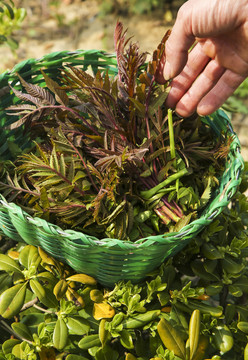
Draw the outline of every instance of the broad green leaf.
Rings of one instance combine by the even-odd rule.
[[[68,329],[63,319],[58,319],[56,323],[55,328],[53,334],[53,343],[55,348],[59,350],[61,350],[66,346],[68,339]]]
[[[223,258],[223,253],[220,252],[215,246],[210,243],[204,243],[202,247],[202,251],[204,255],[208,259],[212,260],[219,259]]]
[[[94,358],[97,360],[115,360],[119,359],[119,353],[110,346],[109,345],[105,345],[105,346],[98,349],[95,354]]]
[[[87,335],[82,338],[79,342],[78,344],[79,348],[86,350],[95,346],[101,346],[101,342],[100,341],[99,336],[98,334],[94,334],[92,335]]]
[[[157,319],[161,312],[160,310],[151,310],[144,313],[139,314],[133,317],[126,319],[122,322],[123,326],[123,328],[130,329],[134,329],[142,327],[146,324],[156,319]]]
[[[5,341],[2,345],[2,349],[5,355],[13,352],[12,351],[12,350],[14,346],[21,343],[21,341],[16,339],[9,339]]]
[[[246,265],[241,262],[239,262],[235,260],[229,256],[224,256],[226,257],[221,260],[222,262],[223,269],[228,273],[233,274],[237,274],[241,272],[244,268],[245,266]]]
[[[46,271],[44,272],[40,272],[36,277],[40,280],[51,285],[53,288],[56,284],[57,282],[57,278],[50,272]]]
[[[0,254],[0,270],[6,271],[9,272],[17,272],[22,273],[22,271],[21,269],[15,260],[11,259],[9,256],[2,254]]]
[[[198,310],[194,310],[191,316],[189,326],[189,340],[190,354],[190,358],[191,360],[194,356],[197,350],[199,341],[200,331],[200,311]]]
[[[196,352],[192,360],[203,360],[204,358],[205,353],[209,345],[209,340],[207,336],[200,335],[199,340],[198,347]]]
[[[31,279],[30,281],[30,285],[31,289],[34,293],[39,299],[43,304],[49,308],[55,308],[58,306],[58,302],[55,296],[50,289],[41,285],[38,280],[34,279]]]
[[[248,343],[247,343],[244,350],[244,360],[248,360]]]
[[[231,294],[235,297],[241,297],[243,295],[243,291],[237,286],[233,285],[229,285],[228,289],[229,289],[230,294]]]
[[[29,329],[24,323],[19,322],[15,322],[11,324],[12,329],[20,336],[24,339],[31,341],[33,341],[33,338],[31,333]]]
[[[0,315],[4,317],[5,318],[10,318],[17,314],[18,314],[24,303],[26,293],[27,283],[26,281],[26,283],[18,284],[6,290],[1,294],[0,299]]]
[[[89,322],[85,319],[79,316],[69,316],[71,317],[67,317],[67,326],[69,330],[69,333],[73,335],[83,335],[87,334],[90,330],[90,326]]]
[[[6,7],[8,10],[9,16],[11,20],[14,20],[15,16],[14,12],[12,8],[6,1],[2,1],[2,2]]]
[[[212,284],[206,287],[206,294],[210,296],[213,296],[218,294],[222,291],[223,285],[218,283],[214,284],[213,282]]]
[[[100,322],[99,327],[99,338],[101,342],[102,346],[102,347],[106,344],[108,337],[109,333],[107,329],[106,331],[105,323],[106,325],[106,319],[102,319]]]
[[[15,357],[15,358],[19,360],[25,358],[25,356],[24,352],[22,348],[22,343],[20,344],[18,344],[13,347],[12,353]]]
[[[103,302],[104,298],[102,291],[101,291],[97,289],[94,289],[90,291],[90,299],[94,302]]]
[[[10,286],[11,288],[12,282],[12,276],[10,274],[6,273],[1,273],[0,276],[0,294],[5,290],[9,288]]]
[[[232,334],[230,330],[227,325],[220,325],[216,327],[213,332],[214,336],[213,335],[213,340],[218,350],[220,350],[220,352],[224,354],[232,349],[234,342]]]
[[[97,281],[92,277],[88,275],[84,274],[76,274],[74,275],[73,275],[67,278],[66,280],[79,282],[83,284],[90,285],[96,285],[97,283]]]
[[[238,329],[245,333],[246,334],[248,334],[248,322],[241,321],[237,323],[237,325]]]
[[[185,347],[185,343],[182,339],[180,334],[168,321],[163,318],[159,321],[158,325],[157,330],[160,337],[163,343],[167,349],[174,352],[175,355],[184,360],[186,358]]]
[[[133,341],[132,339],[132,335],[128,332],[130,331],[123,329],[120,333],[120,341],[122,345],[123,346],[128,349],[133,349],[134,347]]]
[[[53,292],[56,297],[57,300],[61,300],[65,295],[68,288],[68,284],[66,280],[62,279],[58,281],[54,288]]]
[[[137,358],[133,355],[131,353],[127,353],[125,357],[125,360],[137,360]]]
[[[93,357],[94,360],[96,357],[96,355],[97,351],[101,348],[98,346],[94,346],[88,349],[88,353],[89,353],[91,357]]]
[[[39,256],[38,249],[34,246],[30,245],[26,245],[21,251],[19,257],[19,262],[27,269],[28,269],[33,265],[34,265],[36,269],[37,267],[41,261],[41,257]]]
[[[22,320],[22,323],[25,324],[32,333],[36,331],[37,331],[37,327],[45,321],[45,314],[40,312],[38,312],[40,310],[36,310],[38,311],[34,313],[35,309],[32,309],[32,312],[25,314],[25,316]]]
[[[248,291],[248,277],[244,275],[239,277],[233,282],[233,285],[238,287],[243,291],[247,293]]]
[[[201,313],[209,314],[214,317],[218,317],[222,316],[223,312],[223,308],[220,306],[213,306],[206,304],[202,303],[198,301],[189,300],[188,303],[189,310],[190,309],[194,310],[196,309],[200,310]]]
[[[53,257],[46,253],[43,249],[39,247],[38,250],[43,262],[50,265],[55,266],[56,266],[57,262]]]
[[[87,360],[89,359],[83,356],[73,354],[69,354],[65,359],[66,360]]]
[[[54,348],[48,348],[42,347],[40,353],[39,351],[39,356],[40,360],[54,360],[56,357],[56,353]]]
[[[34,293],[39,299],[41,301],[45,296],[45,288],[41,285],[39,281],[35,279],[31,279],[30,281],[30,285],[31,289]]]

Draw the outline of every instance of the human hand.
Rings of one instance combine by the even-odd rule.
[[[171,108],[175,108],[177,113],[185,118],[196,111],[201,115],[207,115],[218,109],[243,81],[248,75],[248,0],[188,0],[179,10],[176,21],[169,38],[166,43],[166,65],[160,69],[157,81],[162,83],[172,78],[171,89],[166,101],[166,105]],[[196,40],[196,44],[188,54],[188,51]]]

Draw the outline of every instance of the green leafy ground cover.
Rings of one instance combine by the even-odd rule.
[[[144,360],[181,359],[247,359],[248,312],[247,307],[248,281],[247,265],[248,243],[247,231],[248,215],[248,201],[243,193],[247,188],[247,163],[241,186],[229,207],[182,251],[176,256],[170,259],[139,284],[120,282],[112,289],[103,288],[92,278],[83,274],[77,274],[70,268],[60,263],[41,250],[29,245],[19,244],[0,255],[0,291],[1,359],[65,359],[69,360],[102,359]]]

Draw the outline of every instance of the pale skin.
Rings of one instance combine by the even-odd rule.
[[[248,0],[188,0],[179,10],[176,21],[166,45],[166,61],[165,66],[161,66],[157,79],[161,84],[167,80],[172,79],[170,92],[167,99],[166,104],[169,108],[174,108],[179,115],[186,117],[196,112],[201,115],[208,115],[217,110],[245,79],[248,75]],[[189,53],[189,50],[195,42],[197,43]]]

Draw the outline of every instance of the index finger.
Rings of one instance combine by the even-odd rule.
[[[166,81],[178,75],[183,69],[187,62],[188,56],[188,52],[190,48],[193,44],[195,40],[195,38],[191,30],[190,19],[190,14],[188,15],[185,13],[188,12],[187,8],[186,3],[179,9],[175,24],[172,29],[171,35],[170,36],[166,43],[165,51],[166,55],[166,61],[164,69],[164,77]]]

